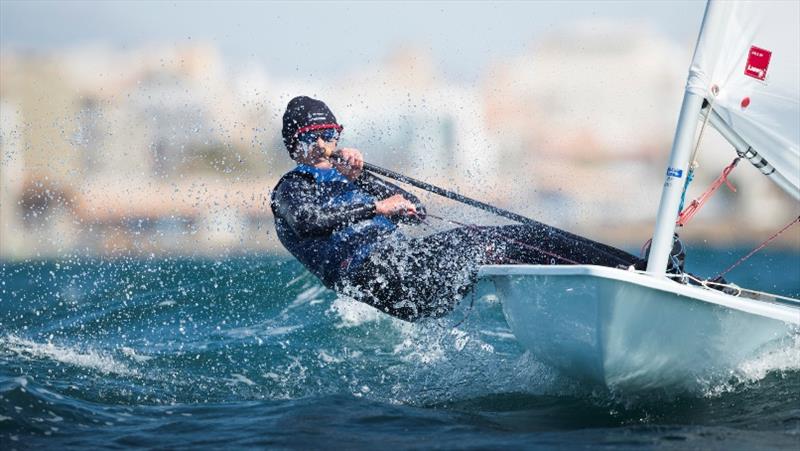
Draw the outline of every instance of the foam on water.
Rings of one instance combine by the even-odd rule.
[[[252,326],[231,329],[224,331],[224,335],[234,338],[259,337],[274,337],[289,334],[303,327],[299,325],[288,325],[282,326],[276,325],[272,319]]]
[[[287,308],[287,310],[299,307],[306,303],[313,303],[321,301],[321,296],[326,292],[326,288],[321,285],[312,285],[296,296],[294,300],[291,302]]]
[[[800,370],[800,334],[792,337],[787,337],[782,344],[744,362],[731,372],[729,380],[722,383],[707,386],[703,392],[705,396],[715,397],[727,393],[740,391],[761,381],[772,375],[777,375],[781,377],[788,374],[797,374]]]
[[[800,334],[786,339],[785,345],[769,351],[753,359],[744,362],[736,371],[739,378],[747,382],[754,382],[763,379],[771,372],[781,372],[800,371]]]
[[[331,304],[328,312],[337,316],[339,320],[336,326],[338,328],[347,328],[358,327],[368,323],[382,321],[390,321],[396,323],[402,323],[402,321],[391,318],[374,308],[368,305],[345,296],[338,296]]]
[[[79,349],[75,347],[57,345],[51,342],[39,343],[12,335],[0,338],[0,351],[15,354],[19,357],[33,359],[49,359],[53,361],[86,369],[94,370],[104,373],[112,373],[125,376],[134,376],[139,374],[137,370],[128,366],[105,353],[92,349]]]
[[[235,384],[244,384],[250,386],[256,385],[256,383],[244,375],[237,373],[232,373],[230,378],[226,380],[229,382]]]
[[[132,348],[124,346],[119,348],[122,353],[126,356],[130,358],[138,363],[143,363],[148,361],[152,359],[152,356],[142,355]]]

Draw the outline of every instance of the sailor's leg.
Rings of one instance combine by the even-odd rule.
[[[675,233],[673,237],[673,245],[668,263],[667,270],[668,273],[681,274],[684,272],[685,256],[686,258],[685,248],[677,233]],[[645,261],[649,258],[651,242],[648,242],[645,247],[644,257]],[[646,265],[638,269],[645,269]]]
[[[635,265],[642,260],[627,252],[565,231],[547,226],[512,225],[490,228],[497,242],[505,242],[506,257],[516,263],[543,264],[589,264],[613,267]]]
[[[447,231],[419,239],[393,242],[375,249],[365,263],[347,278],[344,285],[350,285],[351,291],[344,287],[343,291],[387,313],[405,320],[414,321],[424,317],[438,317],[449,313],[470,289],[474,282],[478,267],[485,263],[487,243],[490,237],[484,231],[461,228]]]

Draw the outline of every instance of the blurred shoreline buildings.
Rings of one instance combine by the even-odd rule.
[[[580,24],[552,33],[515,58],[494,62],[478,85],[452,84],[440,76],[434,59],[424,50],[402,47],[384,61],[337,80],[318,80],[314,86],[294,80],[276,80],[256,66],[231,74],[214,47],[206,44],[121,51],[89,46],[58,54],[26,54],[4,49],[0,58],[0,258],[50,257],[67,254],[206,255],[234,252],[277,251],[268,197],[278,177],[292,166],[280,139],[280,120],[286,101],[303,93],[326,100],[345,127],[342,145],[359,147],[372,161],[517,211],[548,223],[619,245],[636,245],[649,238],[690,57],[689,52],[646,29],[596,23]],[[795,214],[798,206],[746,164],[730,178],[741,189],[735,194],[721,190],[685,232],[688,239],[722,243],[758,241]],[[734,156],[733,151],[714,133],[703,141],[702,168],[688,196],[697,196]],[[796,232],[783,243],[800,247]]]

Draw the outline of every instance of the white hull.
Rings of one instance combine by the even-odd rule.
[[[773,347],[784,345],[800,330],[800,307],[740,298],[700,287],[683,285],[670,280],[618,269],[595,266],[578,266],[501,265],[481,267],[479,278],[492,283],[502,303],[505,316],[518,341],[539,359],[580,380],[588,380],[612,388],[642,390],[660,388],[692,389],[701,383],[727,379],[738,366]]]

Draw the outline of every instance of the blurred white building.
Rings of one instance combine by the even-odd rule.
[[[471,87],[450,83],[442,79],[432,59],[426,52],[413,49],[400,49],[382,65],[355,74],[343,81],[341,93],[332,100],[342,107],[343,122],[352,123],[343,139],[345,144],[352,142],[357,145],[376,163],[411,171],[413,175],[452,184],[466,181],[467,174],[492,179],[497,173],[498,152],[494,151],[486,131],[484,107],[479,91]]]
[[[24,142],[20,133],[22,122],[17,105],[5,99],[0,99],[0,256],[23,256],[27,246],[25,234],[20,232],[24,229],[23,218],[20,212],[18,202],[22,195],[25,179],[24,164],[22,150]]]
[[[500,142],[505,161],[512,162],[504,168],[516,178],[527,177],[530,189],[515,193],[517,200],[531,206],[530,214],[585,233],[594,233],[603,223],[617,227],[638,223],[639,239],[645,238],[655,214],[693,48],[688,44],[684,49],[642,26],[593,21],[581,23],[556,31],[535,43],[527,54],[497,64],[488,76],[484,87],[488,124],[492,137]],[[703,210],[687,233],[702,230],[695,238],[717,233],[729,239],[735,232],[722,225],[734,216],[740,225],[745,215],[753,212],[755,204],[785,204],[790,200],[777,190],[766,189],[764,178],[745,163],[731,176],[745,187],[735,196],[720,192]],[[735,155],[730,146],[709,129],[701,144],[701,167],[687,195],[687,202],[703,192]],[[757,227],[751,218],[745,220],[751,228],[773,227],[785,220],[779,209],[758,212]]]
[[[582,158],[617,157],[634,157],[663,152],[663,145],[671,140],[675,118],[680,105],[691,49],[683,49],[646,28],[615,23],[592,22],[578,24],[555,32],[534,43],[529,53],[496,65],[487,78],[484,92],[489,116],[489,127],[498,133],[498,139],[509,139],[505,147],[530,146],[526,151],[561,157],[568,155]]]
[[[293,166],[281,141],[281,119],[286,105],[293,96],[306,95],[325,100],[345,127],[341,145],[361,148],[368,161],[435,183],[565,228],[615,243],[642,242],[650,235],[692,49],[681,48],[643,27],[591,22],[562,29],[534,43],[526,54],[496,63],[479,86],[446,81],[428,50],[403,47],[376,64],[357,68],[341,79],[314,77],[275,79],[265,68],[250,66],[240,73],[231,73],[213,46],[198,44],[125,50],[89,46],[55,55],[2,54],[0,71],[0,256],[58,255],[67,252],[209,253],[279,248],[272,233],[268,193],[280,175]],[[691,226],[695,239],[742,239],[775,227],[796,204],[743,162],[730,179],[741,189],[735,194],[718,193]],[[728,145],[708,130],[701,152],[701,169],[687,197],[696,197],[734,156]],[[454,204],[441,207],[446,217]]]
[[[493,142],[489,140],[486,129],[485,109],[479,90],[472,87],[453,84],[441,78],[434,61],[426,51],[413,48],[401,48],[375,66],[357,68],[343,79],[333,80],[318,80],[313,84],[287,80],[274,81],[270,86],[272,90],[271,102],[268,109],[274,112],[268,122],[276,134],[280,133],[282,115],[288,100],[299,95],[306,95],[325,101],[345,128],[339,145],[355,147],[362,151],[368,161],[434,181],[443,181],[450,184],[462,182],[466,173],[479,174],[491,179],[496,173],[499,154],[491,149]],[[285,152],[280,144],[279,152]],[[250,87],[251,92],[260,91]],[[280,157],[288,159],[285,153]]]

